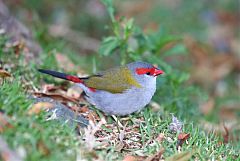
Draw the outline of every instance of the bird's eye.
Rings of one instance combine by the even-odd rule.
[[[149,72],[147,72],[146,75],[151,75],[151,73]]]

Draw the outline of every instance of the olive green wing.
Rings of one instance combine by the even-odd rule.
[[[97,75],[94,75],[89,77],[84,80],[84,84],[89,87],[100,90],[104,90],[113,93],[122,93],[133,86],[140,88],[141,88],[141,85],[135,79],[132,75],[129,69],[125,67],[119,67],[121,68],[117,68],[106,71]]]

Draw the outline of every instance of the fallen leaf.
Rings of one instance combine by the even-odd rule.
[[[42,91],[44,91],[44,93],[48,92],[52,92],[57,90],[60,89],[60,86],[56,86],[53,84],[44,84],[42,87]]]
[[[62,102],[66,101],[75,102],[73,103],[78,103],[78,100],[64,95],[56,93],[48,93],[38,92],[34,92],[33,94],[38,97],[49,97],[55,100],[58,100]]]
[[[7,77],[11,77],[11,74],[5,70],[1,69],[0,70],[0,77],[4,78]]]
[[[87,157],[88,158],[92,158],[89,160],[100,160],[97,153],[95,153],[97,152],[93,150],[91,151],[87,150],[89,149],[83,148],[78,148],[78,150],[76,154],[77,155],[76,160],[79,161],[85,161]]]
[[[233,141],[238,141],[240,139],[239,135],[233,135],[233,131],[235,130],[237,130],[235,131],[240,130],[240,126],[238,121],[236,120],[229,122],[224,122],[224,126],[223,127],[222,123],[218,124],[216,124],[209,122],[205,121],[201,121],[200,123],[204,130],[209,133],[213,133],[217,135],[225,137],[226,140],[224,140],[229,142],[230,140]]]
[[[96,123],[96,119],[95,118],[92,114],[88,113],[87,115],[87,119],[92,121],[92,122]]]
[[[6,48],[8,48],[9,50],[9,48],[13,49],[14,53],[17,55],[19,55],[24,48],[25,48],[25,44],[24,40],[17,40],[15,41],[10,42],[12,41],[10,41],[6,43]]]
[[[120,152],[121,152],[121,151],[124,147],[124,143],[120,141],[119,140],[115,146],[115,151]]]
[[[224,121],[228,121],[226,120],[231,121],[238,120],[238,116],[239,118],[238,114],[240,111],[240,106],[239,102],[232,102],[224,104],[223,104],[220,109],[219,114],[220,119]]]
[[[225,144],[229,142],[229,131],[227,127],[226,127],[224,123],[223,125],[225,132],[224,136],[223,134],[224,142]]]
[[[190,136],[189,132],[188,134],[184,133],[180,133],[178,136],[178,138],[177,147],[182,146],[182,145]]]
[[[161,150],[154,154],[155,155],[150,156],[143,161],[158,161],[162,158],[163,152],[164,154],[165,149],[162,148]]]
[[[18,55],[22,52],[25,47],[26,46],[24,41],[19,41],[15,43],[13,47],[14,51],[15,54]]]
[[[50,153],[50,150],[42,140],[41,140],[37,142],[37,147],[40,152],[41,153],[46,156],[47,155],[51,154]]]
[[[128,155],[124,157],[123,161],[137,161],[137,158],[133,157],[135,156]]]
[[[152,107],[153,111],[159,111],[163,109],[157,102],[151,101],[149,105]]]
[[[140,161],[144,160],[144,157],[136,156],[128,155],[124,157],[123,161]]]
[[[210,113],[213,109],[215,104],[215,100],[212,98],[211,97],[208,101],[203,103],[199,106],[202,113],[206,115]]]
[[[192,68],[192,74],[190,80],[190,82],[194,82],[208,88],[212,87],[216,82],[222,79],[232,72],[236,63],[236,58],[233,56],[229,54],[215,54],[211,49],[211,47],[200,43],[196,41],[192,38],[190,37],[186,37],[185,39],[185,43],[187,47],[191,54],[190,56],[192,61],[193,61],[194,65]]]
[[[216,134],[223,134],[225,131],[224,126],[223,128],[222,124],[218,124],[210,122],[203,120],[200,123],[201,127],[207,132],[211,133],[212,132]],[[226,121],[225,126],[229,129],[227,130],[240,129],[240,126],[237,125],[239,125],[238,121],[233,121],[231,122],[227,122]]]
[[[8,119],[9,119],[4,113],[0,112],[0,133],[5,132],[3,131],[7,128],[13,128],[13,126],[9,123]]]
[[[80,87],[75,86],[71,86],[73,87],[68,88],[67,92],[67,96],[75,99],[79,99],[83,91]]]
[[[190,158],[191,160],[192,154],[193,156],[192,151],[186,151],[184,152],[183,152],[175,154],[174,155],[167,158],[166,157],[166,161],[188,161]]]
[[[165,137],[164,133],[160,133],[156,139],[158,142],[162,142],[163,141]]]
[[[85,113],[89,112],[89,108],[86,106],[81,107],[79,108],[78,106],[78,109],[80,113]]]
[[[54,105],[48,102],[39,102],[35,104],[29,109],[28,114],[30,115],[35,114],[39,114],[41,111],[53,108]]]

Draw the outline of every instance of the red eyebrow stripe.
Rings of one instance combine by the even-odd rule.
[[[136,71],[137,74],[140,75],[145,74],[152,71],[152,68],[148,69],[150,68],[137,68]]]

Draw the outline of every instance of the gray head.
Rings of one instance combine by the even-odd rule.
[[[127,65],[128,69],[131,71],[134,77],[141,85],[145,87],[152,86],[152,84],[156,85],[156,77],[164,72],[156,67],[155,67],[151,64],[144,62],[133,62],[128,64]]]

